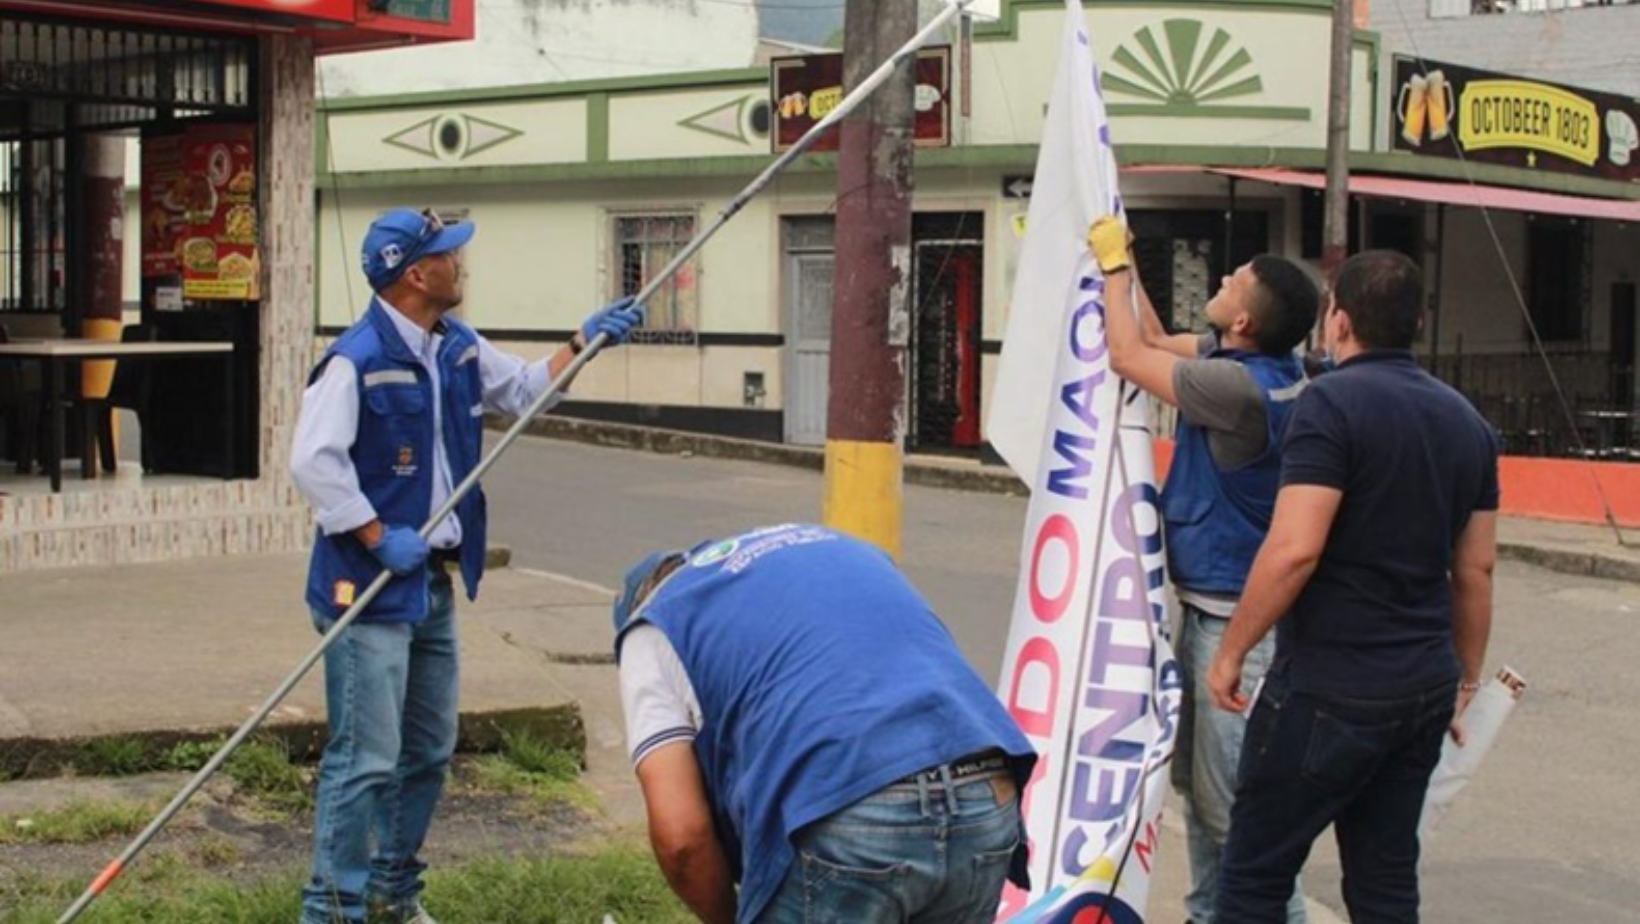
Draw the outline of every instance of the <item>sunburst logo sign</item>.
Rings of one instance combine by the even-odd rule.
[[[1111,104],[1113,113],[1153,115],[1208,114],[1247,118],[1309,118],[1308,108],[1249,107],[1226,103],[1262,95],[1265,88],[1250,52],[1221,27],[1206,28],[1200,20],[1172,19],[1141,28],[1117,48],[1102,78],[1106,94],[1139,100]],[[1184,110],[1204,110],[1191,114]]]

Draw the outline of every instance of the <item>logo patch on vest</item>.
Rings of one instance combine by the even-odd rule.
[[[689,564],[695,567],[702,567],[719,562],[727,558],[737,550],[739,544],[737,539],[728,539],[720,542],[696,554]]]
[[[407,444],[399,447],[397,453],[397,461],[393,468],[394,474],[399,477],[413,477],[419,467],[415,465],[413,447]]]
[[[353,581],[346,580],[339,580],[335,582],[333,593],[333,601],[335,605],[342,607],[351,607],[355,600],[356,587]]]

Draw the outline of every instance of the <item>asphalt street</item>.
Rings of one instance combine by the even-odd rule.
[[[1640,586],[1550,572],[1508,561],[1500,566],[1490,667],[1510,664],[1531,685],[1479,775],[1426,848],[1423,878],[1425,920],[1461,924],[1554,919],[1600,924],[1634,921],[1640,881],[1639,799],[1640,731],[1627,698],[1640,688]],[[487,480],[494,541],[512,545],[515,565],[615,587],[627,566],[649,550],[686,545],[753,526],[820,518],[821,476],[813,471],[754,463],[657,455],[528,438],[514,445]],[[905,570],[932,601],[981,675],[995,679],[1005,643],[1026,500],[910,486],[905,496]],[[1305,869],[1307,894],[1341,912],[1335,852],[1323,842]]]

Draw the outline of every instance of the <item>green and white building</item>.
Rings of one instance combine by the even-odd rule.
[[[768,68],[329,101],[319,113],[317,328],[331,336],[360,315],[370,295],[358,271],[358,243],[373,216],[395,205],[429,206],[480,226],[470,251],[467,319],[504,347],[529,356],[554,350],[590,308],[635,288],[770,161],[775,99]],[[1223,272],[1264,250],[1313,261],[1319,250],[1331,3],[1320,0],[1091,2],[1087,10],[1144,272],[1157,302],[1177,328],[1192,327]],[[1640,269],[1640,183],[1616,177],[1491,164],[1393,150],[1405,107],[1392,53],[1371,30],[1355,31],[1351,106],[1355,244],[1402,248],[1422,262],[1432,282],[1429,334],[1421,349],[1507,429],[1515,401],[1536,392],[1517,285],[1534,319],[1562,339],[1549,348],[1564,358],[1569,390],[1590,401],[1634,410],[1633,282]],[[835,154],[806,155],[721,232],[653,305],[645,341],[611,352],[586,369],[562,413],[813,445],[824,439],[836,185]],[[948,142],[917,153],[907,443],[915,451],[976,451],[1000,342],[1064,15],[1060,0],[1004,0],[1001,19],[949,35],[948,79],[938,96],[948,115]],[[1544,274],[1551,263],[1563,269],[1551,287]]]

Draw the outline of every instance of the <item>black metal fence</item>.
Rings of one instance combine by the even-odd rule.
[[[1459,391],[1499,430],[1505,453],[1514,455],[1589,458],[1616,461],[1640,461],[1640,418],[1635,401],[1635,366],[1620,364],[1610,352],[1583,350],[1550,352],[1547,356],[1523,353],[1441,355],[1433,364],[1424,356],[1424,367]]]

